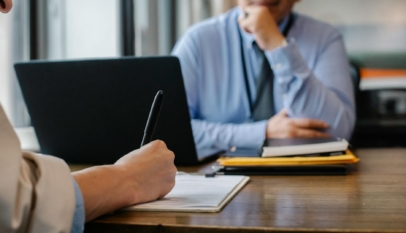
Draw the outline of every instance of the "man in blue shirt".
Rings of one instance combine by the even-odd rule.
[[[222,15],[206,20],[191,27],[178,42],[172,53],[180,59],[192,122],[193,131],[198,150],[208,147],[222,149],[228,149],[234,146],[241,147],[258,148],[266,138],[319,137],[333,136],[349,139],[355,123],[355,111],[352,81],[350,75],[349,64],[341,36],[337,30],[326,24],[296,13],[291,12],[296,0],[238,0],[238,6]]]

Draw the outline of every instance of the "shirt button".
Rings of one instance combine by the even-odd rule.
[[[275,66],[276,69],[280,69],[282,66],[282,64],[281,63],[277,63]]]
[[[282,95],[282,98],[285,99],[287,95],[286,93]]]

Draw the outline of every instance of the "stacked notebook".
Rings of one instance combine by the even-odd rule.
[[[264,144],[262,153],[262,157],[292,156],[293,155],[310,155],[314,154],[319,155],[335,155],[344,154],[347,150],[349,143],[344,139],[320,138],[294,138],[290,139],[268,139]]]
[[[326,139],[270,139],[265,142],[261,151],[256,150],[240,149],[242,150],[235,149],[227,153],[218,160],[221,170],[227,174],[247,174],[251,175],[260,174],[296,174],[300,175],[307,174],[347,174],[348,170],[348,164],[358,163],[359,159],[348,149],[349,143],[344,139],[335,139],[330,138]]]

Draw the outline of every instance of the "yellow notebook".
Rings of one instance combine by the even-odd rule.
[[[256,157],[222,157],[217,160],[220,166],[236,166],[240,167],[247,166],[298,166],[305,165],[303,166],[314,165],[328,165],[351,164],[356,163],[360,160],[349,150],[347,150],[346,154],[342,155],[330,156],[318,156],[310,157],[312,156],[300,157],[301,156],[293,157],[274,157],[270,158]]]

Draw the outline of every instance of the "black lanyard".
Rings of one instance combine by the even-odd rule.
[[[243,71],[245,83],[246,91],[247,96],[250,109],[250,117],[252,116],[254,109],[254,104],[251,98],[251,92],[249,86],[249,82],[248,78],[246,65],[245,58],[243,40],[242,33],[240,32],[240,28],[238,28],[239,35],[240,37],[241,57],[242,59]],[[286,38],[294,22],[294,17],[292,13],[288,16],[288,21],[286,26],[283,32],[284,37]]]

